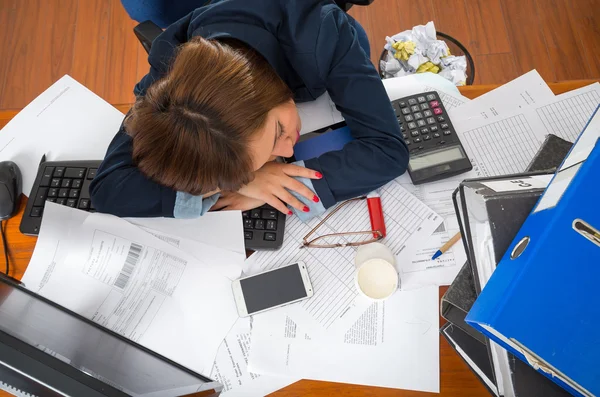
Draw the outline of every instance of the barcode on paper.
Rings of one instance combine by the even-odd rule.
[[[131,243],[127,257],[118,277],[117,278],[114,284],[114,286],[120,289],[124,289],[128,282],[139,260],[142,249],[141,245],[135,243]]]

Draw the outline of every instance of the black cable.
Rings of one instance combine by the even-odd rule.
[[[5,258],[6,266],[6,275],[9,276],[9,263],[8,248],[6,240],[5,229],[5,222],[1,220],[0,225],[0,230],[1,232],[4,249]]]

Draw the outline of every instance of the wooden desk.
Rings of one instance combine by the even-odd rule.
[[[490,395],[463,361],[448,344],[440,334],[440,351],[441,395],[462,397],[477,396],[488,396]],[[273,396],[284,397],[309,396],[343,396],[347,397],[372,396],[384,397],[391,396],[399,396],[406,397],[432,395],[434,394],[392,389],[379,388],[317,381],[302,380],[273,394]],[[7,240],[11,265],[11,275],[20,280],[31,258],[37,238],[23,235],[19,231],[19,225],[26,202],[24,198],[18,215],[7,222]],[[591,80],[582,80],[557,83],[551,83],[550,86],[554,93],[558,94],[593,83]],[[498,87],[493,85],[461,87],[460,92],[467,97],[474,98]],[[17,114],[19,110],[0,111],[0,129]],[[115,105],[115,107],[124,113],[128,111],[130,104]],[[440,287],[440,300],[447,287]],[[0,391],[0,397],[7,397],[10,395]],[[445,321],[440,316],[440,327]],[[403,376],[400,372],[397,376]]]

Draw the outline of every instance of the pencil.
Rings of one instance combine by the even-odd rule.
[[[453,246],[457,241],[461,239],[461,233],[459,232],[456,234],[450,239],[432,256],[432,260],[434,260],[441,256],[443,254]]]

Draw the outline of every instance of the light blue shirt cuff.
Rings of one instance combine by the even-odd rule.
[[[291,207],[290,208],[298,217],[301,221],[305,222],[311,219],[316,216],[322,215],[326,210],[321,201],[317,203],[304,197],[300,195],[294,191],[290,191],[290,193],[308,207],[310,211],[308,212],[304,212]],[[300,177],[293,177],[297,180],[302,183],[306,186],[312,191],[316,194],[314,186],[311,179]],[[299,166],[304,167],[304,161],[298,161],[293,163],[294,164]]]
[[[177,192],[175,204],[173,213],[175,218],[184,218],[186,219],[199,217],[203,215],[216,203],[221,194],[217,193],[206,198],[202,196],[196,196],[183,192]]]

